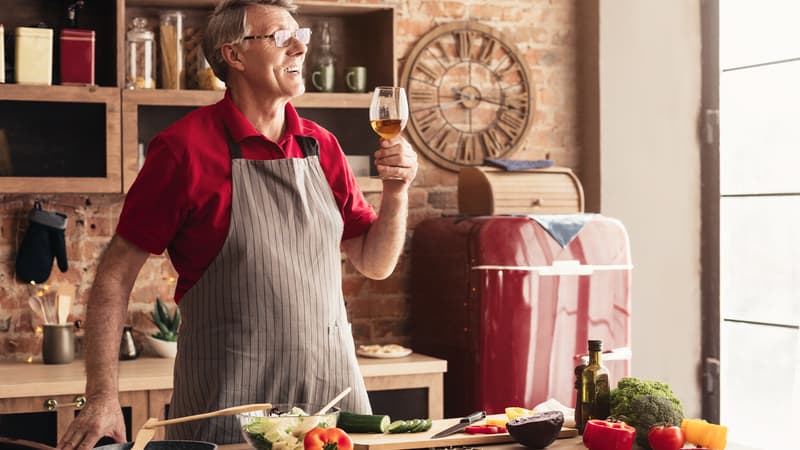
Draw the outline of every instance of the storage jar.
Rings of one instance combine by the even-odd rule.
[[[83,85],[87,84],[91,85],[95,84],[95,31],[91,30],[69,29],[62,29],[60,39],[60,67],[61,83],[66,85],[73,84]]]
[[[156,86],[154,69],[155,67],[155,55],[154,32],[147,27],[147,19],[142,17],[135,17],[132,21],[132,26],[126,35],[126,72],[125,87],[129,89],[154,89]]]
[[[18,84],[52,85],[53,31],[54,30],[47,28],[17,27],[16,32],[15,57],[15,77]]]
[[[159,49],[161,57],[161,65],[162,87],[166,89],[185,89],[183,34],[184,13],[178,11],[163,12],[160,17],[159,40],[160,44]]]

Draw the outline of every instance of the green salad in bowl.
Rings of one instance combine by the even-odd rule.
[[[319,411],[323,405],[296,403],[298,404],[274,404],[273,409],[237,414],[244,438],[254,448],[260,450],[302,450],[305,434],[315,427],[331,428],[336,426],[340,408],[332,407],[327,414],[316,416],[309,415],[309,411]]]

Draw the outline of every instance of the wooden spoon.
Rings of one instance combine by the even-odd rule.
[[[138,432],[136,436],[132,450],[143,450],[153,437],[155,432],[155,428],[168,425],[220,416],[234,415],[240,413],[249,412],[259,410],[268,410],[272,408],[272,404],[268,403],[262,404],[253,404],[231,407],[211,412],[187,416],[160,421],[154,418],[149,418]]]

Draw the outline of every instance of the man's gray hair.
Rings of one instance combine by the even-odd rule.
[[[292,0],[222,0],[211,14],[207,25],[204,31],[202,41],[203,52],[216,76],[223,81],[227,81],[227,73],[228,67],[221,54],[221,49],[224,44],[241,42],[246,35],[250,32],[249,27],[246,23],[246,9],[251,6],[274,6],[283,8],[292,13],[296,13],[297,7]]]

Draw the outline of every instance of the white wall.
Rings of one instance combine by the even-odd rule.
[[[701,398],[698,379],[701,340],[700,245],[700,144],[696,133],[701,99],[701,53],[700,0],[601,0],[599,4],[599,115],[601,206],[603,214],[621,219],[629,231],[634,267],[632,333],[634,376],[664,381],[670,384],[684,404],[687,416],[701,416]]]

